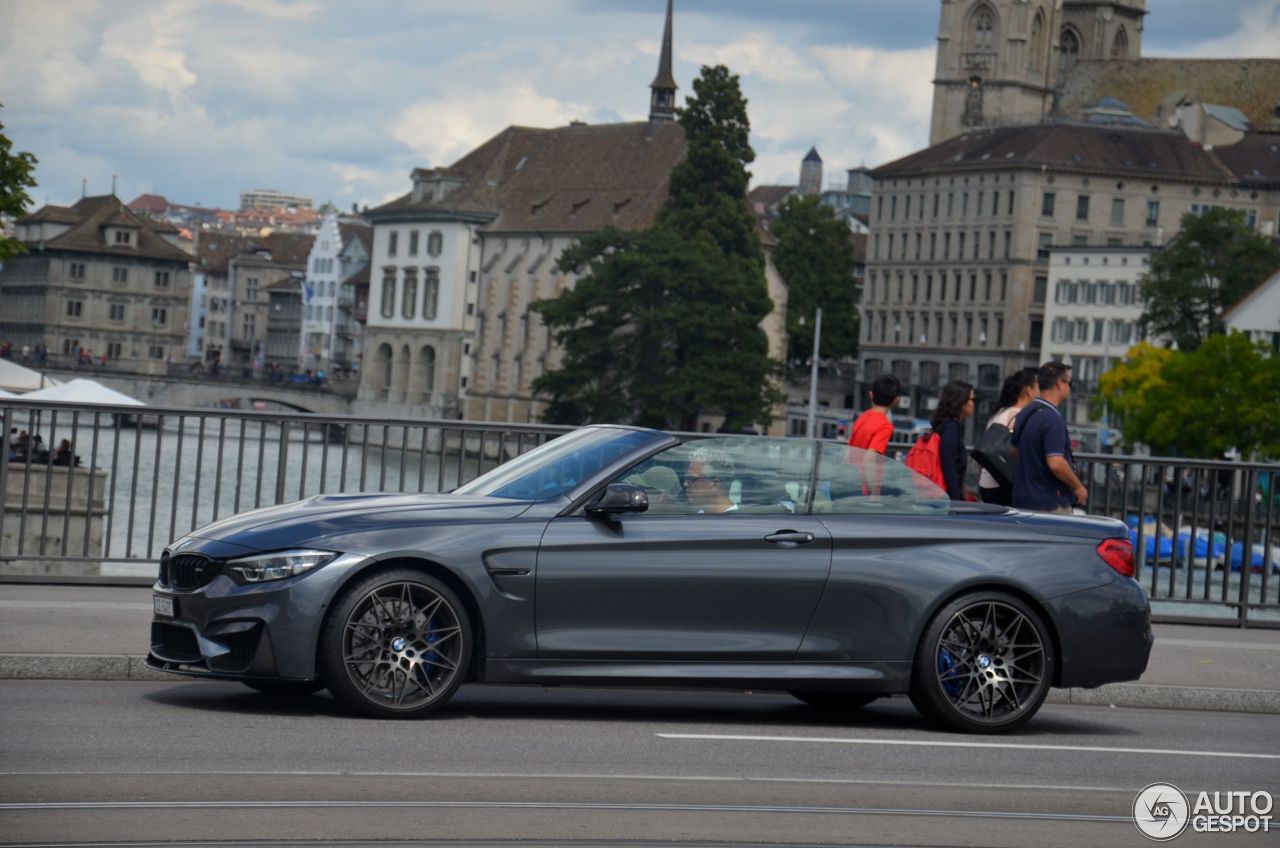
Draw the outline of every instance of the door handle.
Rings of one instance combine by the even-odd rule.
[[[765,542],[766,541],[782,547],[792,548],[802,544],[808,544],[813,542],[815,538],[812,533],[787,530],[782,530],[764,537]]]

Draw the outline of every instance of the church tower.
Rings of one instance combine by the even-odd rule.
[[[941,0],[930,144],[935,144],[972,128],[1040,123],[1053,111],[1056,94],[1077,62],[1088,59],[1116,60],[1140,58],[1144,0],[954,0]]]
[[[806,196],[820,195],[822,192],[823,162],[815,147],[811,147],[811,149],[802,161],[800,172],[799,187],[799,193]]]
[[[649,121],[651,130],[657,124],[673,120],[675,115],[675,100],[677,87],[672,70],[672,34],[673,0],[668,0],[658,71],[656,76],[650,87],[651,91]]]

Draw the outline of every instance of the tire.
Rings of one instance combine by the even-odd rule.
[[[472,634],[465,608],[449,587],[433,576],[413,569],[397,569],[372,575],[349,586],[337,600],[321,634],[319,663],[322,675],[335,699],[347,708],[374,717],[404,719],[420,718],[440,708],[454,693],[466,674],[472,650]]]
[[[258,680],[241,680],[248,687],[260,693],[275,697],[298,698],[308,696],[315,693],[324,688],[324,683],[318,680],[314,681]]]
[[[820,709],[838,711],[847,711],[861,709],[884,696],[870,693],[823,691],[801,690],[789,690],[789,694],[807,704]]]
[[[1001,733],[1017,728],[1029,720],[1041,707],[1054,678],[1054,650],[1048,631],[1041,615],[1017,597],[1000,591],[981,591],[960,596],[938,611],[925,629],[913,663],[910,697],[917,709],[927,719],[950,730],[973,733]]]

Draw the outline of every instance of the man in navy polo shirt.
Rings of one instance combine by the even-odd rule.
[[[1084,506],[1089,493],[1074,472],[1070,440],[1066,424],[1058,408],[1071,394],[1070,368],[1058,362],[1048,362],[1039,369],[1037,378],[1041,393],[1040,397],[1028,404],[1015,419],[1011,442],[1017,453],[1012,503],[1016,508],[1071,514],[1073,505]]]

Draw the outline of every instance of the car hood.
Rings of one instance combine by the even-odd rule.
[[[274,550],[329,536],[443,522],[501,521],[521,515],[532,502],[467,495],[393,494],[335,494],[320,495],[303,500],[244,512],[202,527],[171,545],[171,551],[201,547],[195,542],[216,542],[256,551]]]

